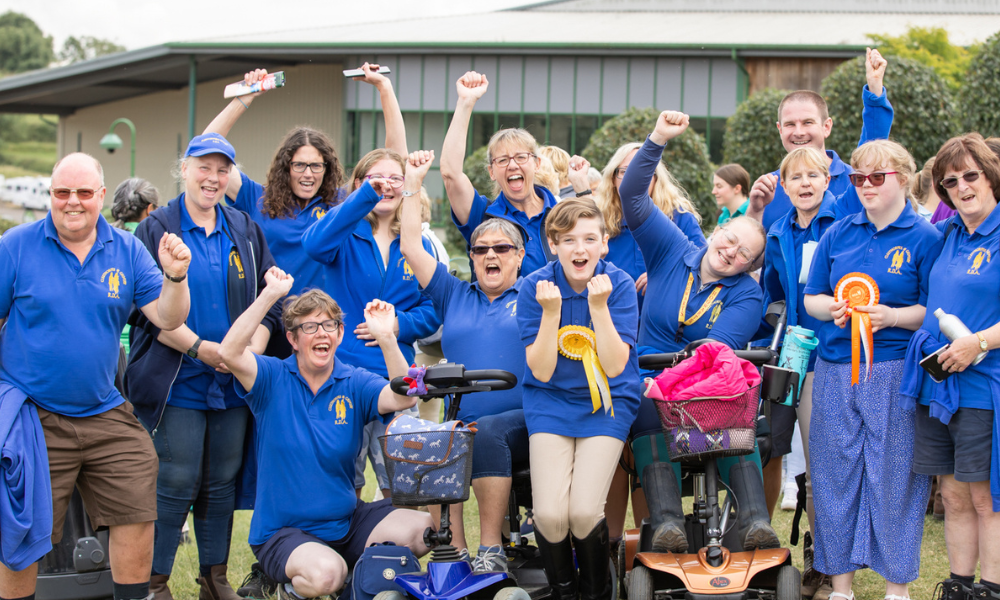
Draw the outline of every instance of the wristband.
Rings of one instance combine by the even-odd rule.
[[[241,98],[237,96],[237,100],[243,105],[246,110],[250,109],[249,108],[249,107]]]
[[[587,190],[580,192],[576,193],[577,198],[593,194],[592,190],[588,189]]]
[[[183,282],[186,278],[186,273],[178,277],[169,276],[164,270],[163,274],[165,278],[172,282],[177,283]]]

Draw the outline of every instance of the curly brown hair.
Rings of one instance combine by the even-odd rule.
[[[299,205],[299,200],[292,193],[290,182],[290,166],[294,155],[301,147],[312,146],[322,155],[326,168],[317,194],[326,206],[331,207],[337,203],[339,196],[338,189],[342,186],[344,178],[343,168],[331,141],[323,132],[307,127],[297,127],[288,133],[276,152],[269,169],[263,200],[263,210],[271,218],[291,217],[294,213],[293,209]]]

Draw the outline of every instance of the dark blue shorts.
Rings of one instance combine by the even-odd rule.
[[[947,426],[929,415],[929,407],[919,404],[916,409],[913,472],[926,475],[954,475],[957,481],[976,482],[989,480],[990,474],[994,411],[970,408],[960,408],[953,416]]]
[[[280,583],[292,583],[286,572],[286,564],[291,553],[298,547],[309,542],[314,542],[327,545],[344,558],[348,568],[352,568],[363,553],[367,540],[376,526],[396,508],[392,506],[390,499],[384,499],[370,504],[359,499],[352,517],[348,533],[338,541],[327,541],[293,527],[282,528],[264,543],[259,545],[250,545],[263,570],[269,577]]]

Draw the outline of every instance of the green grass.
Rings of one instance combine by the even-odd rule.
[[[24,174],[50,174],[57,158],[56,142],[26,141],[24,142],[7,142],[0,144],[0,163],[9,166],[18,167],[29,172]]]
[[[16,165],[0,164],[0,176],[7,178],[11,178],[27,176],[33,177],[40,176],[47,176],[51,171],[47,173],[32,170]]]
[[[927,517],[921,554],[920,577],[910,585],[910,596],[915,600],[930,600],[936,584],[950,575],[944,539],[943,522]],[[196,600],[199,588],[195,583],[198,572],[197,550],[193,541],[179,548],[174,567],[174,572],[169,583],[172,593],[177,600]],[[229,566],[229,579],[235,590],[239,585],[255,560],[247,544],[250,515],[250,511],[239,511],[235,518]],[[884,597],[884,580],[872,571],[864,570],[857,573],[854,584],[854,592],[857,600],[878,600]],[[479,536],[478,509],[474,495],[465,506],[464,522],[469,546],[476,548]],[[788,545],[793,512],[776,510],[773,523],[784,545]],[[376,490],[374,475],[370,467],[365,474],[367,482],[361,497],[369,501],[374,497]],[[802,569],[801,539],[800,546],[791,548],[794,564]],[[633,521],[630,509],[625,525],[631,528]],[[801,521],[803,531],[808,527],[804,514]],[[685,504],[690,508],[690,498]]]

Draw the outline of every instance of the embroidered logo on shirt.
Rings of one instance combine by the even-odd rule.
[[[904,263],[909,263],[911,259],[910,251],[902,246],[896,246],[889,250],[889,252],[885,255],[884,259],[891,259],[891,263],[888,269],[888,273],[897,275],[902,274],[900,270]]]
[[[966,274],[975,275],[980,275],[979,270],[982,266],[984,259],[988,264],[991,259],[991,254],[989,250],[985,248],[979,247],[974,250],[969,256],[969,259],[972,260],[972,265]]]
[[[406,281],[412,281],[414,277],[414,272],[411,267],[405,259],[406,258],[401,257],[397,262],[397,269],[402,264],[403,274],[402,280]]]
[[[235,249],[231,249],[229,256],[229,265],[231,266],[235,265],[237,267],[239,279],[244,279],[245,277],[244,271],[241,260],[239,255]]]
[[[323,207],[317,206],[312,209],[311,214],[318,220],[322,219],[328,213]]]
[[[709,321],[706,328],[711,329],[714,325],[714,324],[720,315],[723,307],[723,302],[720,300],[716,300],[713,304],[710,315]]]
[[[121,286],[127,285],[126,276],[118,269],[114,268],[110,268],[103,273],[100,280],[103,284],[107,280],[108,290],[109,288],[108,296],[109,298],[118,299],[120,298],[119,293]]]
[[[342,425],[347,424],[347,407],[354,409],[353,404],[350,398],[344,395],[338,395],[329,403],[328,411],[336,411],[335,416],[335,424]]]
[[[511,317],[516,316],[516,309],[517,303],[516,299],[510,301],[506,304],[505,308],[509,308],[511,310],[510,315]]]

